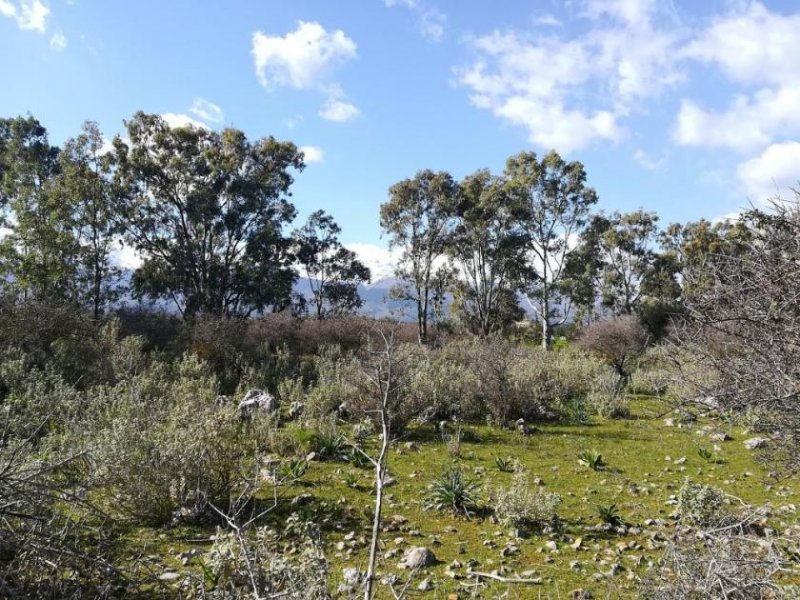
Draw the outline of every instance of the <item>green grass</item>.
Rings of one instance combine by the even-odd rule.
[[[428,428],[413,429],[391,453],[389,469],[398,482],[387,489],[384,517],[398,514],[410,520],[404,531],[383,533],[382,554],[395,547],[394,538],[402,536],[406,546],[420,545],[432,548],[440,562],[417,578],[430,577],[438,588],[429,597],[445,598],[458,590],[458,582],[445,575],[446,566],[456,559],[463,563],[475,558],[481,564],[474,569],[489,572],[504,566],[516,573],[534,570],[542,586],[515,586],[516,598],[565,598],[575,587],[591,590],[595,597],[603,597],[611,585],[615,597],[635,597],[635,582],[626,577],[627,572],[598,582],[594,574],[609,570],[620,542],[637,542],[642,548],[623,552],[618,561],[639,576],[645,573],[647,559],[658,557],[659,549],[648,550],[645,519],[665,519],[667,534],[671,525],[669,517],[674,507],[666,503],[688,476],[695,482],[711,484],[754,505],[770,502],[776,507],[798,502],[796,481],[769,481],[766,470],[741,443],[746,437],[741,431],[732,431],[734,439],[720,444],[719,465],[698,455],[698,443],[711,444],[694,432],[707,422],[701,420],[692,430],[665,426],[661,419],[647,418],[658,413],[659,404],[651,399],[634,400],[631,419],[593,422],[587,425],[537,425],[542,432],[527,437],[485,426],[466,426],[474,435],[465,436],[458,459],[449,455],[441,439]],[[563,501],[558,510],[562,530],[556,534],[536,534],[519,540],[485,516],[464,516],[424,508],[425,498],[434,476],[456,464],[486,492],[496,485],[510,485],[513,475],[497,467],[497,457],[512,457],[535,478],[541,478],[545,490],[559,494]],[[333,462],[313,462],[297,482],[281,490],[287,504],[293,495],[309,492],[314,495],[314,507],[327,506],[324,526],[326,550],[336,585],[344,567],[366,567],[367,547],[339,550],[336,546],[351,530],[368,539],[372,501],[369,471],[360,471],[360,485],[352,485],[351,466]],[[593,529],[601,520],[597,507],[612,507],[623,524],[642,528],[640,535]],[[185,536],[174,530],[158,532],[140,531],[141,535],[159,540],[161,549],[170,546],[186,549]],[[598,472],[579,465],[576,457],[586,447],[601,454],[608,467]],[[408,575],[397,567],[400,556],[381,562],[378,571]],[[775,517],[778,528],[797,521],[794,513]],[[520,550],[507,557],[500,553],[511,540]],[[558,543],[557,554],[541,550],[549,539]],[[164,555],[164,564],[176,569],[172,556]],[[413,451],[401,443],[411,439],[418,443]],[[569,567],[574,559],[584,564],[580,571]],[[570,546],[577,537],[583,539],[579,551]],[[682,465],[673,462],[686,456]],[[497,584],[498,593],[506,588]]]

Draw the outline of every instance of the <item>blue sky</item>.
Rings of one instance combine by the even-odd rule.
[[[499,172],[507,156],[529,148],[543,153],[551,148],[583,162],[604,210],[657,210],[664,222],[721,217],[797,182],[800,163],[800,7],[795,1],[593,0],[303,0],[198,1],[0,0],[0,55],[4,56],[0,115],[32,114],[48,127],[56,144],[77,132],[83,119],[95,119],[109,138],[122,130],[122,121],[137,110],[166,114],[177,123],[192,119],[214,128],[236,126],[253,138],[270,134],[308,148],[309,164],[294,186],[294,200],[302,216],[319,207],[333,214],[343,227],[343,237],[376,268],[389,259],[378,227],[378,208],[391,184],[423,168],[444,169],[459,177],[485,166]]]

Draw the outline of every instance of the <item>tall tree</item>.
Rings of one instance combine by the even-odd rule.
[[[415,302],[419,343],[424,344],[428,342],[429,323],[434,317],[434,309],[440,305],[448,278],[448,269],[440,262],[444,256],[453,225],[453,212],[459,193],[458,186],[449,173],[423,170],[412,179],[404,180],[390,187],[390,199],[380,207],[380,220],[382,228],[390,235],[390,245],[403,249],[402,256],[395,273],[402,282],[394,291],[394,297]]]
[[[60,156],[61,170],[58,181],[58,187],[63,202],[71,204],[73,223],[80,250],[75,283],[78,288],[81,303],[89,306],[95,318],[100,316],[109,302],[119,296],[120,268],[111,261],[114,239],[115,200],[110,179],[111,167],[111,155],[104,151],[104,139],[96,123],[86,121],[80,135],[66,142]]]
[[[312,294],[311,299],[317,319],[321,319],[329,315],[351,312],[361,307],[362,301],[358,293],[358,285],[370,281],[370,270],[356,258],[355,253],[344,247],[339,240],[341,229],[331,216],[319,210],[310,215],[305,225],[294,234],[297,244],[297,258],[307,275]]]
[[[616,212],[609,216],[598,216],[593,219],[590,227],[596,244],[595,249],[599,258],[601,295],[603,304],[618,315],[636,313],[645,299],[663,301],[677,298],[680,292],[677,280],[677,263],[669,253],[660,253],[658,246],[660,236],[657,214],[640,210],[623,214]]]
[[[520,318],[523,314],[518,304],[517,295],[526,276],[526,259],[527,237],[521,225],[526,208],[515,195],[510,195],[502,179],[492,176],[488,170],[481,170],[465,178],[460,184],[461,194],[456,213],[457,217],[448,251],[458,273],[454,286],[454,305],[460,317],[474,333],[485,336],[501,330],[511,322]]]
[[[130,146],[120,138],[114,139],[117,183],[123,194],[123,220],[126,239],[142,254],[143,264],[135,273],[133,282],[136,294],[171,299],[185,317],[200,312],[224,315],[247,315],[270,308],[279,309],[289,305],[296,274],[292,268],[291,241],[282,228],[295,217],[295,209],[287,199],[293,179],[291,171],[303,169],[302,153],[291,143],[278,141],[271,137],[250,142],[242,131],[231,129],[217,132],[197,127],[170,127],[160,116],[138,113],[126,123]]]
[[[508,159],[505,171],[510,193],[516,195],[527,207],[525,222],[532,261],[529,266],[535,275],[528,285],[528,301],[536,313],[542,328],[542,348],[548,348],[551,343],[553,326],[559,322],[564,323],[570,312],[559,304],[559,284],[562,278],[574,237],[579,234],[585,225],[591,208],[597,201],[597,193],[586,185],[586,173],[583,165],[577,161],[565,162],[554,150],[539,160],[534,152],[523,152]]]
[[[11,285],[24,299],[33,298],[47,300],[75,299],[74,281],[80,249],[74,234],[74,224],[71,203],[59,193],[57,178],[60,168],[59,149],[49,143],[46,128],[31,116],[0,120],[0,206],[3,210],[1,225],[8,229],[0,244],[0,259],[3,269],[2,283]]]

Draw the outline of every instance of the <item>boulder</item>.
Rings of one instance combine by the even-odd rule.
[[[433,566],[437,560],[433,552],[427,548],[423,547],[411,547],[406,552],[403,558],[398,565],[401,568],[413,570]]]
[[[515,423],[515,429],[520,433],[524,435],[530,435],[531,431],[523,418],[519,418]]]
[[[250,389],[247,393],[238,406],[240,417],[244,419],[249,418],[256,413],[262,412],[266,414],[271,414],[277,411],[279,406],[277,401],[270,393],[257,389]]]

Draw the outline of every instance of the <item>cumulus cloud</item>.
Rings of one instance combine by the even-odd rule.
[[[316,163],[320,163],[324,161],[324,153],[323,149],[317,146],[303,146],[298,149],[304,154],[304,160],[306,164]]]
[[[770,145],[758,156],[740,164],[737,169],[737,175],[747,193],[750,200],[758,203],[779,195],[785,197],[791,190],[799,187],[800,173],[798,169],[800,162],[800,142],[791,141]]]
[[[221,123],[224,119],[224,112],[219,106],[203,98],[196,98],[188,111],[203,121],[209,123]]]
[[[332,74],[337,66],[357,57],[357,44],[341,30],[327,32],[320,23],[299,21],[297,29],[282,36],[271,36],[257,30],[252,37],[252,52],[257,78],[265,88],[289,87],[300,90],[316,89],[325,93],[329,97],[325,107],[335,106],[330,110],[323,108],[320,114],[344,115],[348,111],[341,111],[345,105],[350,107],[349,116],[329,120],[344,121],[358,114],[356,107],[344,101],[344,93],[338,83],[332,80]]]
[[[20,0],[17,2],[10,0],[0,0],[0,15],[13,19],[21,30],[30,30],[42,33],[46,31],[48,17],[50,13],[50,9],[39,0]]]
[[[447,22],[447,16],[439,10],[424,3],[420,0],[383,0],[387,8],[402,7],[411,10],[416,16],[416,27],[418,32],[427,40],[433,42],[440,42],[445,34]]]
[[[345,122],[353,119],[360,115],[360,110],[354,105],[342,100],[334,99],[330,99],[321,109],[318,114],[321,118],[335,122]]]
[[[681,51],[685,57],[719,69],[731,83],[746,88],[736,93],[724,110],[708,109],[689,99],[684,99],[674,127],[673,138],[678,144],[705,147],[723,147],[743,152],[754,151],[771,143],[776,136],[800,134],[800,63],[796,59],[800,51],[800,38],[796,35],[800,27],[800,13],[786,16],[771,12],[758,1],[738,5],[732,12],[716,18]]]
[[[586,3],[582,16],[590,21],[589,31],[573,37],[550,34],[544,35],[512,30],[498,31],[469,40],[476,56],[471,65],[457,69],[458,81],[469,90],[472,103],[508,122],[526,128],[531,143],[547,148],[554,147],[564,153],[583,148],[597,141],[619,142],[625,135],[624,119],[643,101],[685,80],[675,52],[683,36],[682,30],[670,24],[664,25],[656,2],[644,0],[592,0]]]

